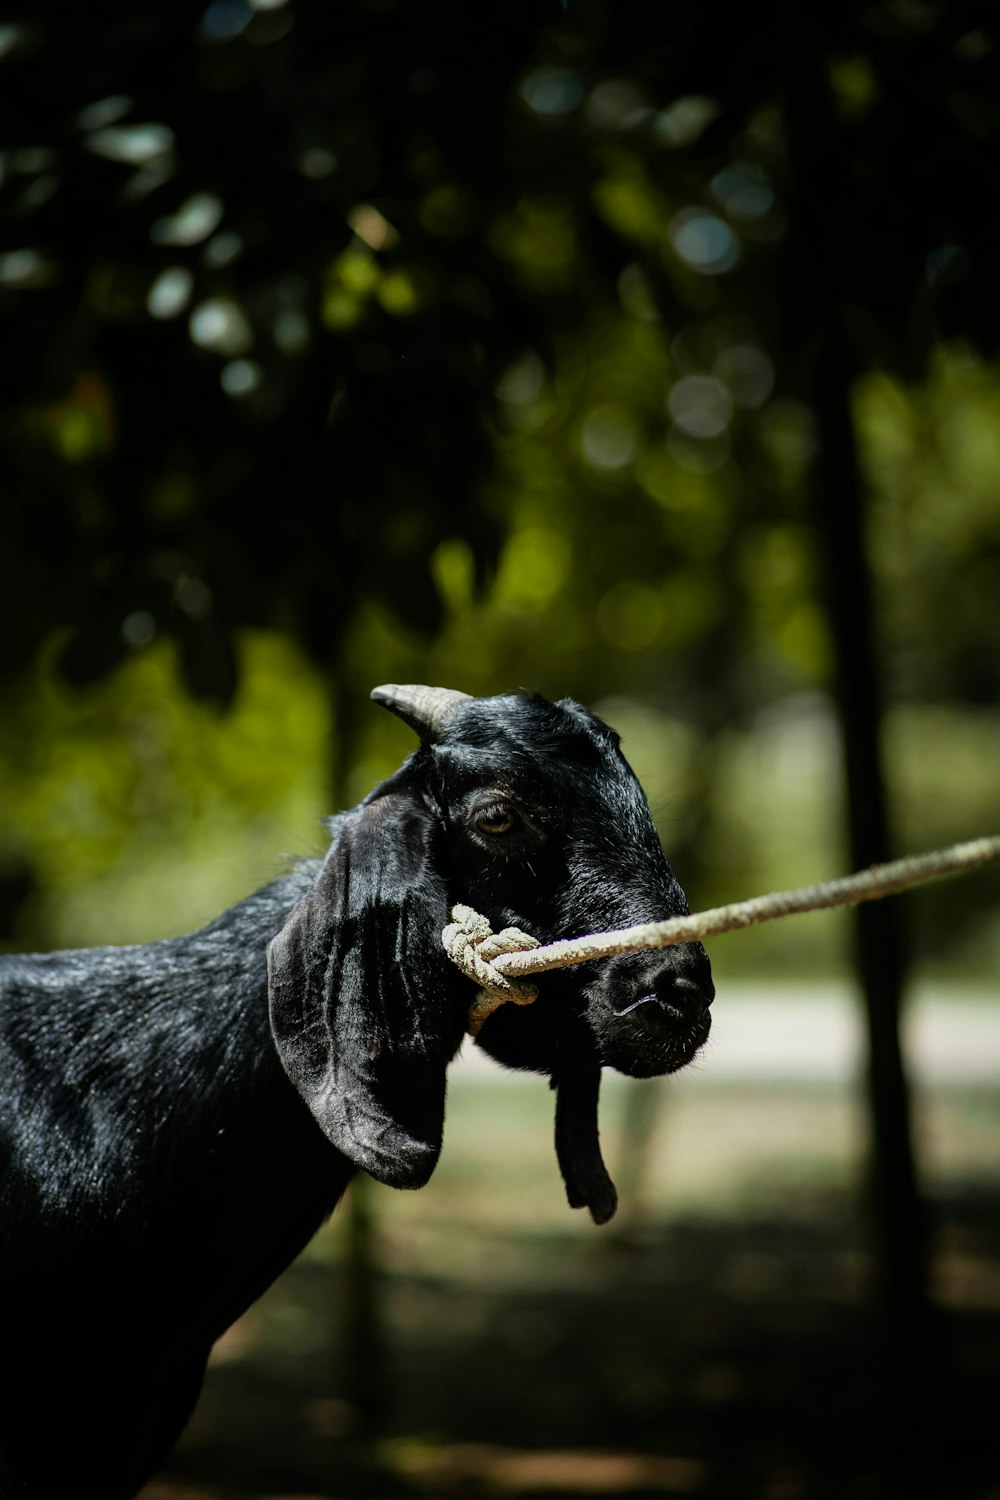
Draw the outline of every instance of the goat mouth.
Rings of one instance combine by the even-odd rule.
[[[673,1035],[648,1035],[617,1039],[613,1044],[606,1043],[602,1050],[605,1062],[619,1072],[637,1078],[663,1076],[679,1071],[692,1062],[707,1040],[711,1021],[707,1015],[697,1022],[678,1029]]]
[[[633,1077],[662,1076],[679,1070],[690,1063],[708,1039],[711,1026],[711,1016],[707,1004],[677,995],[680,1004],[672,1003],[656,990],[645,990],[618,1004],[608,1004],[590,1012],[590,1024],[596,1036],[602,1060],[617,1071]]]

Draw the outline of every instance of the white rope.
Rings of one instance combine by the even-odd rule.
[[[538,940],[513,927],[494,933],[487,919],[467,906],[457,904],[452,910],[453,922],[444,928],[442,938],[448,956],[481,987],[470,1008],[467,1024],[468,1034],[477,1035],[488,1016],[501,1005],[508,1002],[523,1005],[532,1003],[537,996],[537,986],[506,978],[494,962],[497,958],[539,947]]]
[[[487,920],[465,905],[452,908],[453,923],[444,929],[443,941],[451,959],[482,987],[470,1013],[468,1031],[476,1035],[489,1013],[508,1000],[521,1005],[530,1003],[538,994],[535,986],[519,984],[517,978],[612,955],[655,949],[737,930],[789,915],[841,905],[851,905],[891,895],[920,882],[964,871],[1000,857],[1000,836],[990,836],[881,865],[825,883],[762,896],[686,916],[556,942],[543,946],[515,928],[494,935]]]

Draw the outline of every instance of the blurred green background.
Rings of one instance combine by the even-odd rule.
[[[77,7],[43,0],[0,22],[0,675],[0,940],[10,949],[143,941],[196,926],[324,841],[321,816],[358,799],[410,750],[408,731],[366,702],[375,683],[424,680],[482,694],[525,688],[584,700],[618,727],[693,908],[825,878],[873,859],[997,831],[1000,746],[1000,305],[996,293],[999,62],[993,7],[912,0],[745,8],[580,1],[478,7],[399,0],[228,0]],[[913,893],[857,943],[849,914],[813,915],[716,940],[717,1040],[690,1077],[608,1089],[602,1119],[624,1210],[602,1236],[563,1207],[544,1084],[457,1065],[445,1161],[419,1198],[366,1188],[219,1348],[201,1411],[156,1495],[660,1493],[785,1499],[917,1493],[931,1385],[943,1443],[931,1493],[987,1499],[1000,1491],[989,1425],[1000,1353],[996,1155],[1000,1109],[995,999],[1000,879],[990,871]],[[896,1005],[909,974],[909,1077],[892,1082]],[[886,1021],[867,1095],[859,990]],[[929,1299],[946,1353],[915,1353],[910,1322]],[[912,1391],[899,1371],[917,1359],[927,1388]],[[932,1207],[928,1260],[917,1219]]]

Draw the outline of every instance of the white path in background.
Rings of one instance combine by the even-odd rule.
[[[847,986],[791,986],[784,982],[770,986],[723,983],[713,1009],[713,1033],[697,1064],[677,1077],[688,1087],[743,1081],[841,1082],[856,1079],[863,1057],[864,1024],[860,1006]],[[918,986],[907,1011],[903,1034],[912,1076],[919,1081],[938,1084],[1000,1084],[1000,980],[994,990],[984,986]],[[451,1073],[455,1082],[482,1076],[515,1081],[526,1076],[500,1069],[468,1041]]]

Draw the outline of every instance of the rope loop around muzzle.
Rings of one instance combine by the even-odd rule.
[[[442,938],[448,957],[481,988],[470,1007],[466,1029],[470,1035],[477,1035],[488,1017],[501,1005],[509,1002],[519,1005],[531,1004],[537,997],[538,987],[531,983],[509,979],[491,962],[501,954],[522,952],[539,947],[539,941],[516,928],[506,928],[495,934],[487,919],[468,906],[457,905],[452,908],[453,921],[444,928]]]

